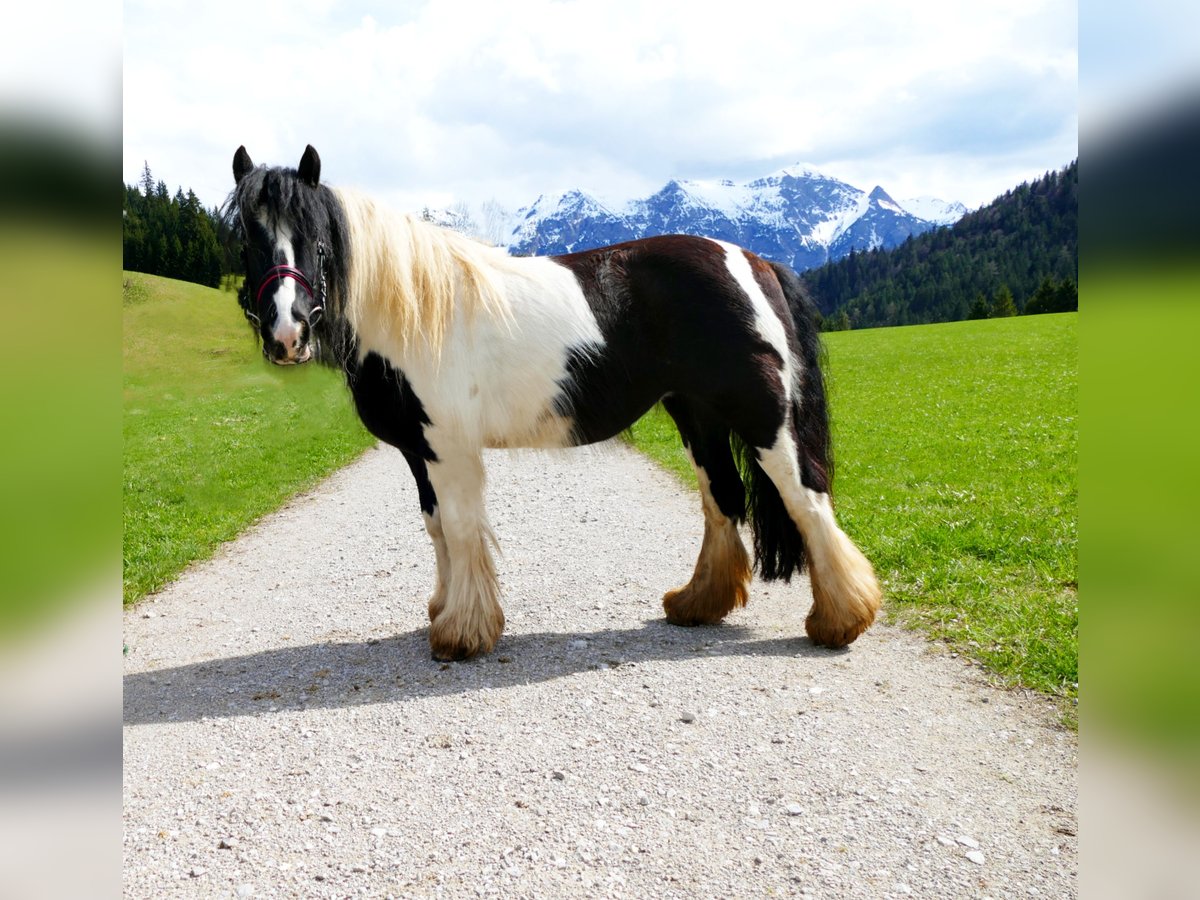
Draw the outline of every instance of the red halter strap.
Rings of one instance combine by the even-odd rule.
[[[261,306],[261,298],[266,288],[275,281],[290,278],[298,282],[308,295],[313,299],[313,289],[305,275],[297,268],[286,265],[279,265],[268,270],[259,286],[255,299],[256,305]]]

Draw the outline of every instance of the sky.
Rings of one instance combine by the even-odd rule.
[[[370,5],[319,0],[196,3],[192,0],[127,0],[124,7],[123,177],[136,184],[144,163],[171,188],[192,188],[209,207],[221,203],[232,186],[231,159],[242,143],[256,162],[295,166],[308,142],[320,152],[326,183],[358,187],[404,209],[496,202],[512,211],[544,195],[578,187],[614,202],[651,193],[671,178],[749,180],[801,162],[867,191],[879,183],[898,200],[928,195],[977,207],[1011,187],[1068,164],[1078,154],[1077,4],[1058,0],[986,0],[912,3],[842,0],[838,4],[510,0],[502,3],[406,2]]]

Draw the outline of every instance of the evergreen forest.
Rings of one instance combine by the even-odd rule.
[[[1078,254],[1078,178],[1076,161],[1060,170],[1014,188],[953,224],[911,238],[893,249],[854,252],[838,261],[807,271],[801,277],[823,316],[825,330],[929,323],[1022,314],[1077,310]]]
[[[182,280],[213,287],[219,286],[223,275],[232,270],[230,255],[223,243],[221,217],[218,209],[207,210],[190,189],[185,193],[179,187],[172,196],[163,180],[155,181],[147,162],[138,185],[124,186],[122,229],[124,269]]]

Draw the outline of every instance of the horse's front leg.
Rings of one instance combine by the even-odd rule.
[[[436,494],[429,477],[426,460],[418,454],[404,450],[403,455],[409,465],[417,485],[419,501],[427,532],[434,547],[436,564],[436,581],[434,589],[428,600],[428,611],[431,621],[437,617],[444,607],[449,566],[448,552],[441,524],[441,515]]]
[[[427,515],[427,524],[439,555],[439,588],[430,602],[430,643],[433,656],[439,659],[463,659],[492,650],[504,628],[504,616],[498,600],[499,587],[489,543],[494,541],[484,507],[484,468],[479,450],[447,450],[437,448],[438,461],[428,464],[429,477],[438,501],[433,515]],[[439,550],[438,531],[442,540]]]

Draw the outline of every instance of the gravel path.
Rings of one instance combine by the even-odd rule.
[[[750,604],[719,626],[683,630],[663,622],[660,595],[689,578],[703,529],[697,498],[635,453],[612,444],[570,453],[489,453],[489,509],[500,543],[507,630],[492,655],[468,663],[438,664],[428,654],[425,597],[432,585],[433,559],[407,468],[394,450],[375,449],[125,615],[124,705],[124,870],[126,897],[645,896],[983,897],[1076,896],[1076,741],[1057,726],[1054,706],[1042,697],[990,688],[973,665],[902,631],[877,624],[845,652],[816,649],[803,634],[810,599],[807,583],[754,585]]]

